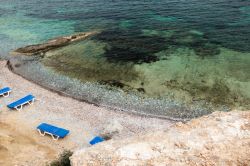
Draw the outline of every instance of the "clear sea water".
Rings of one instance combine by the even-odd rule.
[[[37,61],[47,69],[70,79],[76,79],[83,83],[94,83],[112,89],[121,89],[124,95],[129,94],[137,95],[144,99],[151,98],[159,100],[175,101],[181,103],[191,110],[199,103],[203,103],[199,106],[213,105],[213,110],[224,108],[233,109],[250,109],[250,1],[244,0],[209,0],[205,1],[199,0],[154,0],[70,0],[0,0],[0,57],[9,59],[13,57],[7,54],[12,50],[22,46],[44,42],[52,38],[79,32],[96,31],[100,33],[88,39],[47,53],[45,57]],[[40,74],[35,69],[32,74]]]

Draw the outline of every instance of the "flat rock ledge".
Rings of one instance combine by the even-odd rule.
[[[118,141],[112,140],[98,144],[90,148],[80,150],[76,151],[70,159],[73,166],[91,165],[92,166],[106,165],[113,166],[130,166],[154,165],[158,166],[169,165],[176,165],[180,166],[193,165],[248,165],[250,162],[250,111],[240,112],[235,111],[231,112],[214,112],[213,114],[192,120],[185,124],[180,122],[175,125],[167,131],[160,131],[142,136],[139,136]]]
[[[83,40],[98,33],[97,31],[93,31],[91,32],[84,32],[75,34],[68,36],[64,36],[53,39],[48,41],[48,42],[40,44],[26,46],[21,48],[19,48],[10,53],[13,55],[20,55],[18,54],[25,55],[33,55],[38,54],[42,55],[46,52],[50,50],[58,48],[69,44],[73,42]]]

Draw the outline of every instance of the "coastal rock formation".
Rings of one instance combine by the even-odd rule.
[[[104,128],[102,133],[99,135],[101,136],[106,140],[108,140],[112,138],[117,134],[121,133],[122,129],[123,131],[123,127],[117,120],[113,120],[113,121],[108,122]]]
[[[48,42],[40,44],[35,45],[31,45],[20,48],[17,49],[12,52],[12,54],[32,55],[35,54],[42,54],[50,50],[67,45],[70,43],[81,40],[86,39],[86,38],[91,36],[97,33],[98,32],[93,31],[93,32],[80,33],[68,36],[59,37],[48,41]]]
[[[250,162],[250,112],[240,112],[235,111],[227,113],[221,112],[216,112],[208,116],[205,116],[191,121],[186,124],[182,123],[178,123],[173,127],[166,131],[161,131],[142,136],[126,139],[119,141],[111,140],[104,143],[101,143],[88,149],[83,149],[75,152],[71,158],[71,162],[73,166],[92,165],[90,166],[105,165],[158,165],[156,166],[163,165],[248,165]]]

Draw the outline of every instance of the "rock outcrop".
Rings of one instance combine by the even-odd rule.
[[[59,37],[48,41],[48,42],[40,44],[35,45],[31,45],[20,48],[17,49],[12,52],[12,54],[20,54],[25,55],[42,54],[50,50],[64,46],[69,44],[70,43],[81,40],[86,39],[86,38],[91,36],[95,34],[97,34],[98,33],[94,31],[92,32],[88,32],[80,33],[68,36]]]
[[[108,140],[112,138],[116,135],[120,133],[121,133],[122,129],[123,131],[123,127],[117,120],[113,120],[113,121],[108,122],[104,128],[101,134],[99,135],[106,140]]]
[[[247,165],[250,163],[250,111],[242,112],[234,111],[229,113],[221,112],[216,112],[208,116],[205,116],[191,121],[185,124],[183,123],[178,123],[167,131],[160,131],[143,136],[140,136],[119,141],[112,140],[105,142],[99,144],[87,149],[83,149],[75,152],[71,158],[71,162],[73,166],[81,166],[89,165],[93,166],[106,165],[122,166],[129,165],[180,165]]]

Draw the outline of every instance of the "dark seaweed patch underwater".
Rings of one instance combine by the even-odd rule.
[[[201,57],[218,55],[220,53],[219,46],[211,42],[208,37],[190,32],[184,32],[178,31],[168,38],[160,35],[146,35],[142,33],[142,31],[133,30],[127,29],[126,30],[120,29],[111,29],[113,30],[108,29],[103,31],[99,34],[94,37],[94,40],[104,42],[108,44],[105,48],[105,53],[102,55],[110,62],[131,62],[136,64],[156,62],[161,59],[155,54],[163,50],[165,50],[181,47],[187,47],[194,50],[196,54]]]
[[[143,36],[140,31],[134,31],[124,30],[114,29],[116,30],[111,30],[103,31],[94,38],[96,40],[107,43],[108,44],[105,48],[105,53],[102,55],[110,62],[131,62],[139,64],[142,63],[150,63],[159,60],[155,53],[159,52],[162,50],[167,49],[167,44],[165,38],[164,38],[160,36]]]

